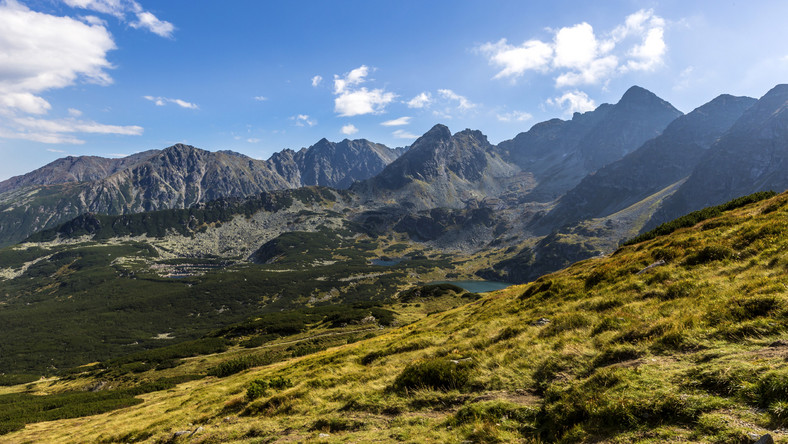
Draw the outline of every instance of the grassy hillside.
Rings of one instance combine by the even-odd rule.
[[[694,442],[747,443],[769,431],[778,442],[788,437],[788,364],[788,194],[782,194],[640,243],[624,246],[610,257],[588,260],[525,285],[510,288],[365,340],[273,358],[270,344],[230,347],[226,352],[187,358],[177,367],[137,372],[137,382],[197,374],[199,378],[165,389],[134,395],[143,402],[93,416],[34,423],[2,437],[7,442],[275,442]],[[93,370],[65,379],[40,381],[2,389],[11,396],[53,393],[89,387],[107,380],[111,375]],[[390,306],[396,312],[421,302],[422,291]],[[249,365],[233,365],[242,354],[256,356]]]

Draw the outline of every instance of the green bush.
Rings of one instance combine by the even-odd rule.
[[[251,401],[266,395],[269,386],[267,381],[259,379],[252,381],[247,389],[246,396],[247,400]]]
[[[754,393],[756,403],[762,407],[767,407],[776,402],[788,402],[788,371],[784,369],[769,371],[762,375],[755,384]]]
[[[469,382],[473,365],[470,361],[453,362],[446,358],[435,358],[414,363],[407,366],[396,378],[391,388],[396,392],[405,393],[410,390],[427,388],[445,391],[464,388]]]
[[[710,245],[687,257],[684,264],[691,265],[698,265],[731,258],[734,254],[733,250],[725,246],[717,245]]]
[[[492,340],[493,344],[498,342],[508,340],[516,337],[523,331],[518,328],[509,327],[507,326],[500,331]]]
[[[232,375],[253,367],[267,365],[276,362],[276,357],[271,354],[267,353],[262,355],[248,355],[223,362],[208,370],[207,374],[211,376],[224,377]]]

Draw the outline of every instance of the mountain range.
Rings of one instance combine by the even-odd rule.
[[[436,125],[408,147],[392,149],[366,140],[321,141],[300,151],[284,150],[264,161],[227,151],[211,152],[180,144],[119,159],[85,157],[60,159],[36,171],[0,183],[0,245],[9,245],[43,229],[52,228],[84,213],[119,215],[166,209],[181,209],[218,199],[252,197],[266,191],[295,189],[314,185],[347,190],[351,204],[344,217],[374,234],[403,233],[412,240],[450,251],[475,252],[492,248],[508,249],[504,257],[481,274],[509,281],[524,281],[578,260],[608,251],[624,239],[685,213],[756,191],[787,188],[785,162],[788,85],[778,85],[760,99],[722,95],[685,115],[665,101],[639,86],[630,87],[617,104],[605,104],[565,121],[553,118],[494,146],[481,131],[468,129],[453,134],[445,125]],[[284,226],[271,231],[286,232]]]

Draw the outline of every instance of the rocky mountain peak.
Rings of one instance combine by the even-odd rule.
[[[432,140],[439,139],[447,139],[451,138],[451,132],[448,127],[442,124],[436,124],[416,141],[414,145],[418,143],[422,139],[428,139]]]
[[[617,104],[620,106],[629,106],[643,104],[654,104],[661,105],[665,104],[670,105],[669,103],[660,98],[655,94],[648,90],[636,85],[631,87],[626,91]]]

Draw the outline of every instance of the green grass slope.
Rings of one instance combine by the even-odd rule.
[[[787,438],[788,392],[788,193],[721,214],[644,242],[625,246],[609,257],[588,260],[524,285],[512,287],[371,338],[281,360],[255,363],[137,396],[143,402],[93,416],[34,423],[2,437],[7,442],[432,442],[694,442],[747,443],[768,432],[779,442]],[[41,381],[5,389],[8,393],[51,394],[102,381],[96,372],[66,380]],[[163,371],[162,376],[172,377],[228,363],[236,349],[187,359],[184,364]],[[247,352],[266,354],[265,345]]]

